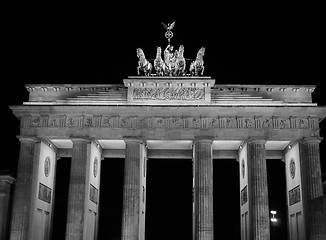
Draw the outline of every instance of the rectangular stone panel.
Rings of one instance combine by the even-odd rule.
[[[39,183],[38,199],[39,199],[50,204],[51,203],[51,199],[52,189],[45,185],[41,183]]]
[[[300,185],[298,185],[298,186],[294,188],[289,191],[289,204],[290,206],[295,204],[301,201]]]
[[[98,203],[98,189],[94,186],[91,184],[90,185],[90,193],[89,197],[90,201],[91,201],[96,204]]]
[[[243,206],[246,202],[247,204],[248,197],[247,186],[245,186],[241,191],[241,206]]]

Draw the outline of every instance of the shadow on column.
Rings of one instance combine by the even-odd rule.
[[[240,186],[239,179],[239,163],[234,159],[213,159],[213,176],[214,218],[214,239],[230,239],[235,240],[240,239],[241,235],[240,230],[240,194],[239,190]]]
[[[57,159],[55,186],[54,209],[53,224],[52,239],[65,239],[65,236],[67,217],[68,195],[69,189],[70,170],[71,164],[71,158],[65,158],[63,157],[58,160]]]
[[[192,239],[192,163],[190,159],[185,160],[179,159],[150,159],[147,163],[147,185],[146,208],[146,239],[165,240],[187,240]]]
[[[100,195],[99,218],[99,231],[98,240],[121,240],[122,209],[123,199],[123,190],[124,168],[124,159],[113,159],[109,158],[101,161],[101,174]]]

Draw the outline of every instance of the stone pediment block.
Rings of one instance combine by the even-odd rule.
[[[211,101],[211,89],[214,85],[216,81],[208,77],[129,77],[128,79],[124,79],[124,84],[128,89],[127,100],[129,104],[139,104],[143,103],[150,104],[168,105],[201,104],[209,104]]]

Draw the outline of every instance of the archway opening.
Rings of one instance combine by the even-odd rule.
[[[184,240],[192,239],[192,163],[191,159],[149,159],[147,163],[147,176],[146,215],[145,239],[149,239],[164,240],[168,239],[173,240]]]
[[[267,165],[268,194],[269,202],[269,207],[270,211],[276,211],[276,214],[274,216],[278,221],[270,221],[270,239],[273,240],[283,239],[286,240],[288,239],[287,228],[287,202],[286,198],[287,194],[286,187],[285,164],[279,159],[267,159],[266,163]],[[272,215],[270,212],[270,216],[272,219]]]
[[[123,199],[123,189],[124,167],[124,158],[108,158],[101,161],[101,175],[100,194],[99,219],[98,240],[116,240],[121,239],[122,211]]]
[[[69,190],[70,173],[71,163],[71,157],[61,157],[57,162],[56,167],[55,190],[54,207],[52,239],[65,239],[65,235],[67,219],[68,196]]]
[[[239,163],[234,159],[213,159],[213,195],[214,199],[213,203],[214,207],[214,239],[240,239],[240,195],[239,190],[240,186],[239,173]]]

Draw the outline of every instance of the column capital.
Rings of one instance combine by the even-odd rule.
[[[212,144],[214,140],[214,138],[210,136],[196,136],[193,141],[195,142],[193,143],[197,143],[201,142],[200,143],[204,142]]]
[[[73,143],[78,142],[82,142],[91,143],[91,139],[88,137],[71,136],[70,139]]]
[[[125,142],[126,143],[136,142],[137,143],[142,144],[144,141],[142,137],[132,136],[124,136],[123,139]]]
[[[265,139],[257,138],[249,138],[246,142],[249,144],[266,144],[267,141]]]
[[[34,136],[28,136],[20,135],[15,136],[18,138],[20,142],[32,142],[36,143],[40,142],[40,139]]]
[[[315,143],[319,144],[323,139],[322,137],[306,137],[302,139],[301,142],[301,143],[305,144],[310,143]]]

